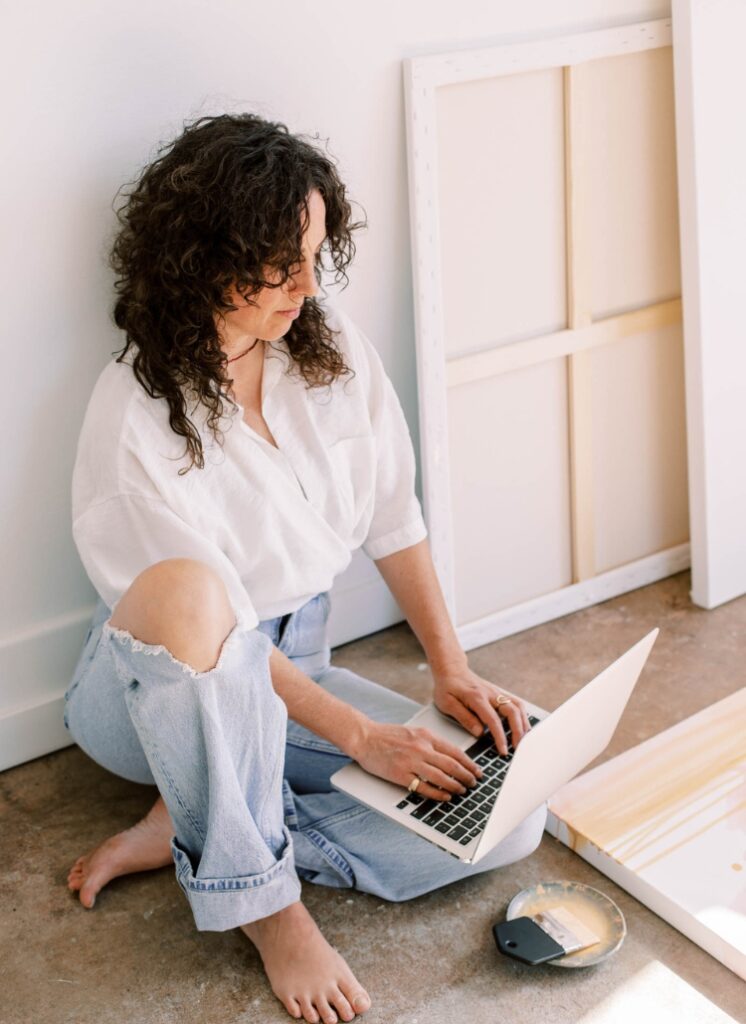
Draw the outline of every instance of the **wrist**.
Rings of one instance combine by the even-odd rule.
[[[453,648],[445,652],[439,652],[435,654],[428,654],[428,663],[435,683],[451,675],[461,673],[468,668],[468,661],[466,653],[460,648]]]
[[[370,735],[377,724],[361,712],[355,711],[345,731],[344,737],[338,742],[338,746],[351,758],[357,761],[369,742]]]

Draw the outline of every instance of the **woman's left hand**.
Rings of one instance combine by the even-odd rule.
[[[473,735],[481,735],[485,725],[490,729],[498,750],[503,754],[507,753],[507,742],[500,716],[506,718],[511,730],[513,744],[516,748],[523,735],[530,730],[527,711],[522,700],[503,688],[483,678],[466,666],[445,671],[435,675],[434,688],[434,704],[440,711],[456,720]],[[509,698],[508,702],[497,700],[501,697]]]

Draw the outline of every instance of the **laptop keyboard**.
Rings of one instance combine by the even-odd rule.
[[[484,827],[510,764],[514,752],[510,727],[504,722],[508,751],[507,755],[500,754],[490,733],[486,731],[482,737],[464,751],[470,758],[483,769],[483,777],[463,794],[454,793],[448,801],[429,799],[414,792],[396,804],[398,810],[409,811],[410,816],[431,827],[436,831],[465,846],[480,834]],[[540,720],[529,714],[529,722],[533,728]]]

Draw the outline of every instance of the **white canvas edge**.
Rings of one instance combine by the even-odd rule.
[[[588,840],[584,840],[582,847],[574,852],[625,891],[634,897],[741,978],[746,980],[746,958],[707,926],[700,922],[676,902],[642,879],[638,875],[615,860]],[[548,814],[545,831],[569,848],[573,849],[567,826],[550,810]]]

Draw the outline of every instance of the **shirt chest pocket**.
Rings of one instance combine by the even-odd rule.
[[[331,444],[327,449],[333,485],[333,492],[340,504],[356,519],[360,518],[373,501],[375,493],[377,457],[375,436],[371,435],[360,435],[340,439]]]

